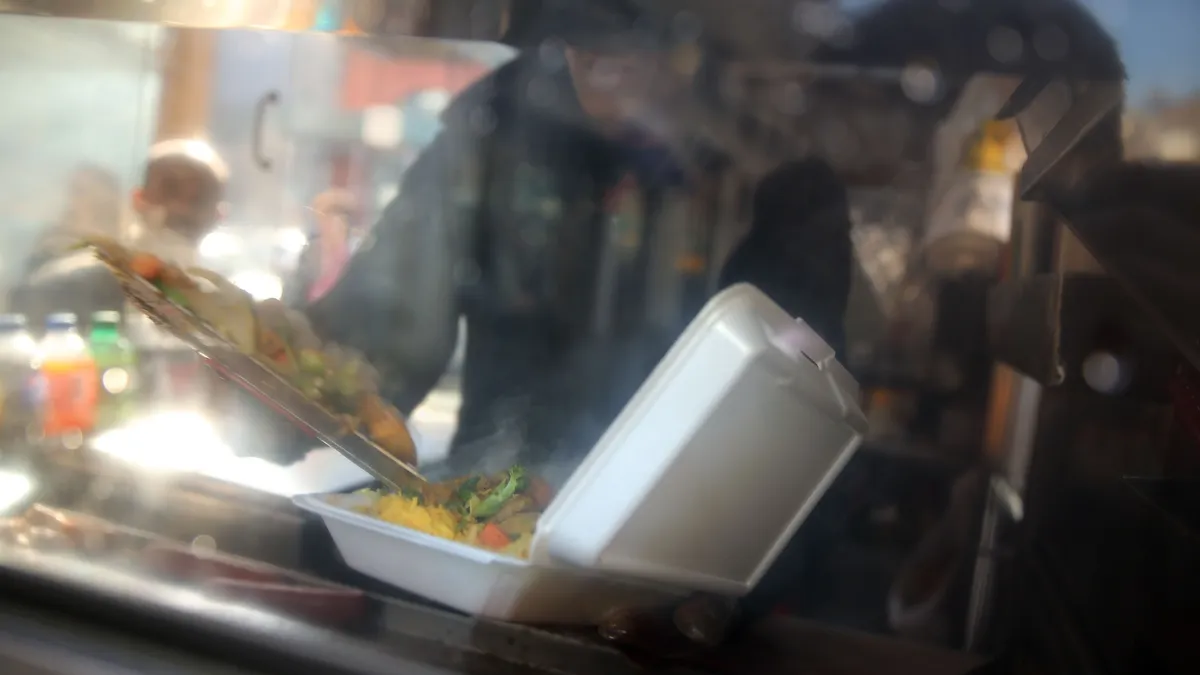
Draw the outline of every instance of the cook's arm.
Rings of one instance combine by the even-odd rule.
[[[429,147],[406,173],[400,192],[385,209],[382,218],[332,290],[306,310],[318,336],[361,351],[381,375],[381,393],[406,414],[416,407],[436,384],[451,360],[456,341],[459,311],[455,272],[465,257],[464,232],[470,225],[470,214],[457,206],[453,199],[462,177],[448,140],[442,136]]]
[[[381,394],[408,415],[436,384],[451,358],[457,336],[458,302],[453,275],[463,250],[459,228],[468,223],[448,203],[458,179],[447,141],[439,139],[409,168],[397,197],[387,206],[369,239],[350,261],[341,279],[325,296],[307,307],[303,280],[288,297],[289,304],[305,310],[319,338],[359,350],[381,374]],[[262,405],[244,405],[246,397],[234,394],[225,408],[232,410],[223,426],[230,446],[238,453],[262,457],[285,463],[299,460],[318,443]]]

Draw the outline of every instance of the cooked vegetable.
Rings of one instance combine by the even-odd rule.
[[[305,349],[300,352],[299,357],[299,367],[302,372],[312,374],[324,374],[326,370],[325,360],[323,356],[319,351],[312,349]]]
[[[524,494],[520,494],[507,501],[492,518],[497,522],[506,520],[520,514],[530,511],[535,510],[535,505],[532,498]]]
[[[456,495],[464,506],[474,493],[481,480],[481,476],[472,476],[464,480],[458,488]]]
[[[527,491],[535,481],[520,466],[515,466],[495,476],[473,475],[421,486],[418,494],[394,494],[362,493],[377,497],[373,505],[362,510],[369,515],[403,526],[518,557],[527,557],[541,512],[535,500]],[[445,534],[449,528],[453,534]]]
[[[503,549],[509,545],[511,541],[504,531],[494,523],[489,523],[483,527],[478,536],[479,543],[486,548],[497,549]]]
[[[367,365],[363,361],[356,359],[344,361],[332,374],[331,381],[331,387],[334,392],[345,399],[352,401],[361,391],[376,391],[376,385]]]
[[[496,519],[495,524],[511,538],[515,539],[525,535],[532,535],[535,529],[540,514],[535,512],[526,512],[504,519]]]
[[[377,393],[364,393],[359,396],[358,416],[366,427],[368,435],[390,454],[408,463],[416,463],[416,447],[402,415],[392,406],[384,401]]]
[[[162,260],[157,257],[147,253],[137,253],[129,260],[129,268],[134,274],[151,281],[157,280],[161,275],[164,268],[164,264]]]
[[[185,307],[188,305],[188,299],[181,290],[170,287],[162,289],[165,296],[168,300],[177,305]]]
[[[465,494],[460,496],[459,492],[472,478],[464,477],[452,480],[436,483],[423,483],[420,487],[421,496],[424,503],[433,504],[441,504],[461,515],[465,501],[472,493],[473,487],[465,488]]]
[[[295,373],[296,365],[287,344],[277,332],[265,326],[260,326],[258,331],[257,346],[258,353],[264,356],[269,365],[286,374]]]
[[[508,472],[505,481],[492,490],[484,497],[480,498],[478,494],[472,496],[468,503],[468,514],[478,519],[487,519],[498,513],[503,505],[525,486],[524,470],[518,466],[513,466]]]
[[[166,266],[161,277],[163,287],[179,289],[185,300],[183,304],[214,328],[242,352],[248,354],[256,354],[259,346],[259,334],[253,299],[249,294],[214,272],[194,267],[186,273],[173,266]],[[195,280],[200,280],[203,284],[197,284]]]
[[[388,454],[408,464],[415,464],[417,460],[415,445],[409,432],[402,425],[397,425],[377,434],[371,434],[372,439]]]

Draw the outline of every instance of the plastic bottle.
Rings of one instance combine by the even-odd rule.
[[[17,314],[0,314],[0,427],[6,438],[12,435],[24,435],[29,426],[36,421],[36,391],[37,369],[35,363],[38,345],[27,328],[25,316]]]
[[[131,342],[120,331],[121,313],[114,311],[104,311],[93,314],[88,341],[88,345],[96,370],[98,381],[97,395],[96,424],[97,428],[110,428],[127,420],[133,409],[135,392],[135,375],[137,371],[137,354]]]
[[[39,347],[40,372],[44,394],[42,405],[42,420],[43,432],[48,439],[91,431],[95,425],[98,382],[95,365],[86,343],[77,329],[76,315],[68,313],[50,315],[46,321],[46,334]]]
[[[926,267],[935,274],[954,276],[966,272],[992,273],[997,270],[1004,245],[1010,239],[1017,164],[1009,159],[1015,143],[1019,143],[1019,135],[1013,123],[989,121],[965,140],[965,149],[946,190],[931,211],[931,219],[925,234],[924,253]]]

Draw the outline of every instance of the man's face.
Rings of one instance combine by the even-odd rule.
[[[599,51],[568,47],[566,51],[567,62],[578,99],[586,114],[602,126],[615,127],[640,124],[653,114],[656,106],[665,103],[678,89],[679,78],[672,76],[667,53],[653,50]]]
[[[165,227],[189,238],[197,240],[208,234],[220,218],[221,186],[208,171],[187,161],[164,161],[150,169],[144,186],[135,198],[135,206],[149,225]]]

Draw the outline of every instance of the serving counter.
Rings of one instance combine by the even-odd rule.
[[[286,492],[306,487],[313,491],[335,489],[333,483],[355,482],[331,451],[316,451],[285,472],[242,459],[242,484],[199,472],[171,472],[130,462],[117,451],[40,452],[10,447],[4,458],[6,475],[30,477],[24,499],[10,500],[9,515],[35,502],[89,514],[199,553],[217,551],[336,587],[364,594],[366,606],[362,620],[336,628],[291,621],[269,607],[248,612],[245,607],[205,596],[203,620],[222,621],[225,632],[237,626],[247,640],[266,632],[275,640],[302,640],[314,653],[305,657],[326,660],[369,652],[347,672],[394,672],[426,672],[501,673],[556,673],[610,675],[645,672],[792,673],[802,663],[806,673],[841,675],[908,672],[934,675],[966,673],[981,662],[977,657],[864,634],[847,632],[784,616],[771,616],[738,641],[714,652],[661,659],[621,652],[588,630],[548,630],[472,618],[450,611],[357,574],[342,564],[322,524],[295,509]],[[81,587],[102,599],[121,592],[122,585],[138,584],[138,592],[118,599],[138,606],[137,612],[171,613],[181,601],[180,587],[133,575],[127,569],[105,570],[100,577],[73,562],[54,558],[38,559],[10,548],[0,562],[4,575],[31,585],[64,584]],[[254,470],[275,479],[267,489],[245,485]]]
[[[176,587],[71,561],[34,557],[9,550],[0,555],[0,575],[10,587],[24,589],[5,599],[10,607],[33,592],[52,590],[71,598],[73,611],[95,604],[118,604],[126,621],[178,621],[184,611],[189,627],[199,634],[216,631],[225,639],[251,643],[264,653],[285,644],[295,659],[303,659],[307,666],[340,664],[339,673],[401,672],[436,673],[618,675],[648,672],[695,673],[795,673],[800,663],[805,673],[848,675],[860,673],[917,673],[933,675],[968,673],[981,662],[976,657],[929,648],[880,637],[844,632],[781,616],[767,620],[739,642],[718,651],[690,658],[668,660],[622,653],[588,634],[553,631],[474,619],[404,599],[368,593],[371,619],[350,629],[333,630],[285,618],[274,613],[206,597]]]

